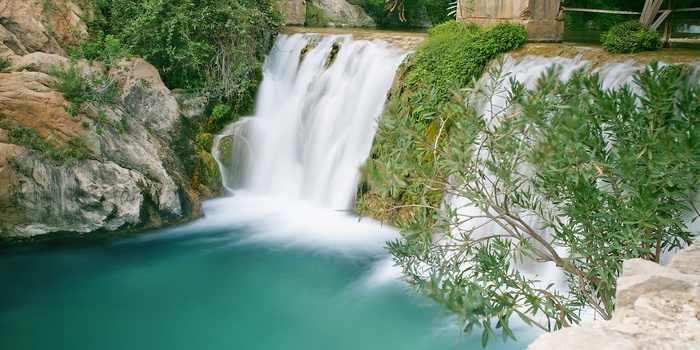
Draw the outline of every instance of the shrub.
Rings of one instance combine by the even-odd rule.
[[[314,27],[327,27],[328,23],[332,21],[332,18],[322,9],[307,3],[305,22],[305,26]]]
[[[406,73],[400,74],[381,120],[382,127],[375,136],[371,155],[373,159],[388,157],[407,165],[398,172],[385,177],[387,168],[394,168],[389,164],[382,164],[372,161],[368,162],[364,170],[366,178],[371,185],[367,192],[378,193],[377,198],[369,198],[387,206],[404,207],[408,212],[413,204],[438,205],[443,193],[438,187],[417,185],[409,190],[394,185],[416,181],[415,175],[431,171],[435,157],[433,152],[413,141],[415,137],[421,137],[427,143],[444,142],[444,135],[450,135],[452,122],[449,118],[445,119],[440,118],[454,91],[464,88],[480,77],[486,65],[499,54],[515,49],[525,42],[526,30],[520,25],[505,23],[484,29],[474,25],[454,22],[446,22],[430,31],[425,41],[404,67]],[[380,214],[373,217],[382,219],[392,216],[387,216]],[[417,215],[413,213],[401,212],[396,215]]]
[[[53,68],[49,73],[54,79],[55,85],[55,89],[63,93],[64,98],[71,103],[65,109],[74,116],[84,112],[90,112],[86,114],[95,121],[98,128],[96,133],[101,134],[101,127],[108,126],[114,127],[122,135],[125,131],[125,120],[113,120],[108,117],[104,107],[115,103],[119,93],[119,90],[115,82],[109,76],[95,72],[88,74],[84,74],[82,68],[72,64],[67,67],[60,66]]]
[[[230,119],[231,107],[225,104],[220,104],[215,107],[212,111],[212,117],[217,121]]]
[[[389,243],[389,248],[410,283],[454,314],[460,327],[468,334],[475,326],[483,328],[482,342],[496,338],[495,330],[501,328],[504,339],[515,337],[508,327],[511,315],[550,331],[578,322],[586,310],[608,320],[613,314],[616,283],[624,259],[641,258],[658,262],[661,254],[692,242],[697,234],[689,231],[682,216],[689,211],[698,216],[694,196],[700,189],[700,177],[696,176],[700,159],[700,86],[684,79],[678,67],[664,68],[656,62],[634,76],[635,89],[627,86],[616,90],[605,89],[598,76],[578,71],[567,81],[559,80],[561,69],[554,66],[539,78],[533,91],[514,80],[505,92],[506,75],[496,69],[490,72],[490,83],[461,91],[440,109],[424,110],[437,116],[441,126],[452,122],[452,130],[433,136],[417,133],[402,119],[382,117],[374,143],[391,151],[375,153],[370,162],[376,178],[375,188],[389,194],[409,194],[411,201],[387,208],[388,212],[410,207],[411,212],[398,222],[403,238]],[[539,264],[556,265],[567,278],[568,286],[561,291],[532,275],[532,267]],[[483,116],[474,106],[488,102],[495,94],[506,98]],[[435,188],[444,200],[434,203]],[[429,154],[430,163],[414,154]],[[465,199],[461,203],[448,200],[451,196]]]
[[[9,59],[0,57],[0,71],[4,70],[6,68],[10,67],[12,63],[11,62]]]
[[[639,21],[634,20],[615,25],[607,32],[601,36],[601,41],[605,50],[612,53],[633,53],[643,51],[652,51],[661,49],[662,45],[661,35],[655,31],[644,27]]]
[[[108,65],[112,65],[117,60],[124,57],[129,58],[131,56],[116,37],[110,34],[105,35],[104,31],[99,30],[94,39],[86,41],[82,43],[80,49],[83,57],[90,60],[98,60]]]
[[[483,29],[473,24],[466,24],[453,21],[441,24],[430,30],[427,37],[413,57],[407,83],[413,91],[432,91],[431,95],[435,98],[434,103],[438,104],[449,99],[452,89],[465,86],[474,79],[480,77],[486,65],[500,54],[516,49],[524,43],[526,38],[526,31],[523,26],[511,23],[503,23]],[[419,104],[414,98],[414,103]]]
[[[65,99],[73,104],[75,108],[79,108],[80,104],[88,102],[94,105],[100,105],[108,103],[114,103],[118,96],[119,90],[115,82],[107,75],[96,72],[85,74],[80,66],[72,64],[67,67],[63,66],[55,67],[48,73],[54,78],[55,85],[55,89],[63,93]]]
[[[105,34],[104,47],[118,49],[115,41],[108,40],[111,35],[127,48],[129,52],[142,57],[158,69],[165,84],[170,88],[183,88],[192,91],[206,91],[212,98],[246,102],[251,100],[260,77],[263,57],[272,44],[272,40],[282,22],[273,0],[146,0],[142,1],[120,0],[90,0],[97,17],[90,25],[91,31],[97,34],[101,29]]]

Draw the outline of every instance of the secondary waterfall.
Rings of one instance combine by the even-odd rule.
[[[263,66],[264,77],[259,89],[253,116],[243,118],[228,130],[228,134],[233,135],[231,156],[233,161],[231,169],[223,169],[226,187],[233,189],[245,189],[255,193],[305,199],[328,208],[343,210],[351,208],[358,180],[358,170],[370,151],[377,118],[381,113],[396,71],[406,55],[382,42],[354,41],[350,35],[320,37],[313,34],[297,34],[292,36],[280,35]]]
[[[477,82],[478,90],[485,92],[483,97],[479,97],[473,100],[478,115],[482,116],[490,124],[497,124],[501,118],[515,114],[516,110],[509,109],[507,99],[511,89],[511,79],[523,84],[526,89],[535,89],[538,77],[545,73],[547,69],[555,65],[560,67],[559,79],[568,80],[576,70],[584,69],[593,74],[599,74],[602,89],[616,90],[627,84],[631,90],[641,93],[632,76],[646,66],[633,60],[606,62],[596,68],[594,62],[578,58],[528,56],[517,58],[506,56],[500,64],[501,76],[508,77],[497,84],[487,73]],[[463,197],[447,196],[444,201],[457,211],[457,215],[463,218],[474,218],[458,226],[465,233],[475,226],[474,237],[483,237],[503,230],[496,222],[486,219],[487,215],[480,209],[472,205],[470,200]],[[552,263],[538,264],[527,262],[523,265],[518,265],[518,269],[531,278],[538,277],[543,286],[553,282],[560,290],[566,290],[566,275]],[[688,211],[684,218],[690,232],[700,231],[700,222],[692,220],[697,214]],[[534,215],[523,213],[522,219],[530,227],[537,228],[542,227],[543,221]],[[700,63],[696,62],[692,66],[691,72],[687,79],[688,84],[697,84],[700,79]],[[557,252],[563,257],[569,253],[561,247],[557,247]],[[662,255],[662,261],[668,262],[673,253]],[[541,231],[546,240],[549,241],[549,231]],[[695,197],[696,203],[700,203],[700,192]],[[520,172],[528,173],[526,164]],[[484,191],[494,192],[492,188]]]

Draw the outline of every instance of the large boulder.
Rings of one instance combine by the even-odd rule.
[[[352,24],[356,26],[369,25],[373,25],[374,21],[360,6],[351,4],[344,0],[309,0],[308,4],[314,6],[323,10],[335,21],[343,22]]]
[[[66,48],[74,47],[87,37],[86,21],[91,20],[91,14],[82,10],[74,0],[0,0],[0,56],[4,68],[0,73],[0,240],[33,237],[53,237],[52,233],[70,234],[97,233],[145,229],[188,220],[201,214],[201,198],[219,194],[218,169],[207,152],[196,147],[193,140],[192,121],[201,110],[188,108],[188,115],[182,116],[177,100],[163,83],[156,68],[141,59],[123,60],[105,65],[99,62],[71,61],[64,57]],[[60,78],[56,72],[69,70],[73,75]],[[207,174],[207,183],[203,184],[202,174]],[[83,81],[74,77],[91,77]],[[101,93],[104,99],[94,98]]]
[[[613,319],[609,321],[589,322],[543,335],[529,346],[528,350],[570,349],[585,350],[616,349],[654,350],[659,349],[690,350],[700,349],[700,244],[696,243],[675,255],[669,266],[663,266],[643,259],[634,259],[624,262],[622,275],[617,280],[616,309]]]
[[[19,55],[35,52],[41,52],[59,54],[63,54],[66,46],[76,44],[87,37],[87,27],[82,18],[89,15],[83,12],[77,4],[69,0],[1,0],[0,5],[0,55],[5,55],[10,52]]]
[[[69,113],[71,104],[57,89],[57,78],[47,74],[53,70],[66,68],[69,63],[62,56],[40,53],[12,57],[12,65],[0,74],[0,215],[0,237],[28,237],[57,232],[87,233],[150,228],[190,219],[201,214],[200,199],[192,179],[197,156],[193,143],[188,136],[175,98],[163,84],[155,67],[140,59],[125,60],[110,68],[82,61],[76,64],[84,74],[93,73],[109,77],[120,93],[115,104],[82,104],[77,112]],[[78,139],[88,155],[80,159],[55,159],[38,152],[30,145],[12,139],[9,129],[19,124],[29,130],[54,149],[69,146]]]

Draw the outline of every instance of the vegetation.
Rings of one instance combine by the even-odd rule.
[[[404,203],[418,203],[423,200],[432,205],[437,204],[441,197],[440,189],[421,187],[418,192],[399,191],[392,185],[412,177],[412,173],[419,173],[431,166],[432,158],[429,152],[419,148],[411,140],[410,135],[421,135],[431,139],[436,138],[440,129],[440,122],[435,111],[442,109],[444,104],[451,100],[451,89],[468,84],[479,77],[488,63],[500,54],[517,48],[525,42],[526,33],[523,27],[515,24],[505,23],[484,29],[472,24],[450,21],[437,26],[429,31],[427,37],[415,54],[403,68],[402,78],[394,85],[402,87],[400,91],[392,91],[393,96],[382,119],[384,125],[396,139],[388,141],[380,134],[375,140],[371,157],[399,157],[404,161],[410,159],[421,161],[412,164],[422,170],[403,169],[404,173],[394,178],[387,178],[381,175],[391,164],[386,165],[374,162],[368,163],[365,170],[369,179],[378,181],[377,186],[371,186],[373,191],[383,191],[382,202],[397,204]],[[368,203],[358,205],[369,210]],[[378,219],[388,219],[380,214]]]
[[[9,59],[0,57],[0,71],[5,69],[6,68],[10,67],[12,63],[11,62]]]
[[[626,21],[635,20],[639,20],[639,15],[626,15],[582,12],[565,11],[564,25],[567,30],[575,30],[579,31],[588,30],[597,30],[606,31],[616,24]],[[641,12],[646,1],[610,0],[564,0],[563,6],[574,8],[581,8]],[[700,7],[700,0],[675,0],[675,8],[689,8]],[[697,18],[696,14],[691,11],[686,13],[675,13],[673,18],[685,18],[683,17]]]
[[[73,159],[86,159],[92,154],[86,145],[84,137],[74,137],[68,140],[60,147],[56,147],[42,137],[34,130],[22,124],[6,122],[0,123],[0,129],[5,129],[8,133],[10,143],[23,147],[32,151],[41,159],[50,159],[60,163],[64,163]]]
[[[273,38],[282,21],[275,9],[275,0],[226,0],[222,1],[162,0],[131,1],[127,0],[89,0],[98,17],[88,25],[95,38],[95,44],[84,48],[86,54],[92,55],[92,47],[101,48],[100,33],[104,33],[104,47],[112,47],[110,36],[123,44],[130,53],[140,56],[158,68],[165,84],[170,88],[183,88],[193,91],[206,92],[215,99],[224,99],[234,106],[238,103],[245,104],[252,98],[261,74],[262,57],[271,46]]]
[[[305,25],[311,27],[327,27],[328,23],[332,21],[332,19],[324,10],[313,5],[309,3],[306,7]]]
[[[73,115],[83,114],[93,119],[97,126],[96,133],[101,134],[103,128],[107,126],[115,128],[122,135],[125,131],[125,121],[121,119],[112,119],[108,117],[108,113],[111,109],[110,105],[115,105],[119,95],[119,90],[115,82],[108,75],[98,72],[84,73],[82,68],[74,64],[72,64],[67,67],[61,66],[50,71],[50,75],[54,78],[55,84],[55,89],[63,93],[64,98],[71,103],[66,110]]]
[[[500,54],[516,49],[524,43],[527,35],[525,29],[520,25],[508,23],[503,23],[484,29],[474,24],[450,21],[429,30],[427,38],[415,55],[408,78],[408,85],[415,90],[425,90],[434,89],[439,100],[445,100],[450,94],[450,90],[457,86],[463,86],[472,80],[481,76],[485,66]]]
[[[89,60],[96,60],[101,61],[109,66],[114,65],[116,60],[123,58],[131,59],[131,55],[116,37],[110,34],[106,36],[103,30],[99,30],[93,39],[83,42],[80,48],[80,52],[81,56]]]
[[[655,31],[644,27],[638,20],[634,20],[617,24],[601,36],[601,41],[605,50],[612,53],[633,53],[643,51],[652,51],[661,49],[662,45],[661,35]]]
[[[700,178],[694,175],[700,170],[700,88],[683,80],[683,69],[654,64],[633,76],[636,89],[626,86],[614,91],[604,89],[598,76],[577,72],[567,81],[559,81],[559,69],[552,66],[531,91],[505,76],[498,66],[488,72],[491,81],[461,90],[447,103],[437,106],[419,100],[423,114],[433,116],[436,132],[419,133],[410,121],[389,114],[380,120],[373,156],[368,165],[371,186],[388,196],[400,196],[403,202],[390,199],[386,211],[404,211],[404,215],[394,215],[402,232],[402,239],[390,242],[390,250],[410,283],[451,312],[467,335],[476,327],[483,328],[482,343],[496,338],[495,330],[501,329],[504,340],[514,337],[509,325],[514,314],[527,323],[550,331],[579,321],[582,310],[589,309],[606,319],[611,318],[616,282],[623,259],[640,258],[658,261],[661,254],[694,240],[681,215],[694,210],[692,196],[700,191]],[[557,267],[566,278],[569,287],[560,290],[527,271],[538,263]]]

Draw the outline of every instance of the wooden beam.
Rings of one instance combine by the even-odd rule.
[[[562,7],[563,12],[564,11],[581,12],[602,13],[613,14],[634,15],[639,15],[642,13],[640,12],[627,11],[609,10],[590,9],[580,8],[576,8]]]
[[[666,10],[662,12],[662,13],[658,18],[650,27],[652,30],[656,30],[671,13],[673,11],[669,10]]]
[[[676,9],[673,11],[678,12],[696,12],[700,11],[700,7],[696,7],[694,8]]]
[[[640,22],[643,26],[649,28],[652,24],[656,15],[658,12],[664,0],[646,0],[643,11],[641,15]]]
[[[674,10],[675,10],[676,0],[669,0],[667,9],[671,12],[669,17],[668,18],[665,23],[664,29],[663,40],[663,45],[664,47],[668,47],[670,46],[670,42],[672,31],[672,26]]]
[[[562,7],[561,9],[564,11],[581,12],[605,13],[615,14],[632,15],[639,15],[643,13],[639,12],[629,11],[605,10],[580,8],[579,8]],[[696,8],[675,9],[674,12],[700,12],[700,7],[694,7]],[[662,13],[667,10],[660,10],[656,13]]]

